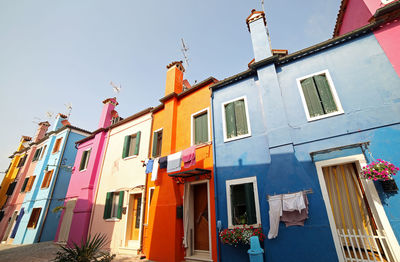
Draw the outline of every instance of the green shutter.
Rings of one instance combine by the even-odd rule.
[[[141,131],[137,132],[136,137],[136,142],[135,146],[134,155],[138,155],[139,154],[140,140],[141,132],[139,132]]]
[[[303,92],[306,102],[310,117],[318,116],[319,115],[323,115],[324,113],[318,94],[312,78],[308,78],[306,79],[301,81],[301,84]]]
[[[117,214],[117,218],[120,219],[122,218],[122,211],[123,201],[124,195],[124,191],[120,191],[119,194],[119,200]]]
[[[112,201],[112,192],[107,192],[106,196],[106,200],[105,205],[103,218],[105,219],[109,219],[111,217]]]
[[[337,111],[337,107],[334,100],[330,87],[325,75],[317,75],[313,77],[322,102],[324,110],[326,114]]]
[[[246,208],[247,218],[247,222],[246,224],[250,225],[258,223],[257,222],[255,206],[254,192],[253,183],[246,183],[245,185],[244,183],[245,198]]]
[[[153,135],[153,143],[152,152],[152,156],[155,157],[157,156],[157,151],[156,153],[157,149],[158,133],[159,132],[154,132]]]
[[[236,128],[235,111],[234,103],[230,103],[225,105],[225,114],[226,130],[226,134],[227,138],[229,138],[237,136]]]
[[[235,111],[236,131],[238,136],[248,134],[247,120],[246,115],[245,104],[243,99],[239,100],[234,102]]]
[[[203,114],[196,117],[195,118],[194,125],[195,123],[195,144],[198,144],[203,143],[208,141],[208,120],[207,118],[208,114],[206,113]]]
[[[122,158],[124,158],[128,156],[129,155],[129,151],[130,141],[131,137],[129,136],[125,136],[124,145],[123,149]]]

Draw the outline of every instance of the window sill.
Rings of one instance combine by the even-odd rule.
[[[224,137],[224,143],[233,141],[249,137],[252,135],[250,134],[245,134],[247,135],[236,136],[238,137],[228,138]]]
[[[209,142],[205,142],[200,144],[196,144],[195,147],[196,149],[211,145],[212,143],[212,141],[207,141]]]
[[[105,219],[106,222],[117,222],[121,220],[122,219],[116,218],[108,218],[110,219]]]
[[[138,155],[134,155],[130,156],[123,158],[123,160],[128,160],[133,159],[138,157]]]
[[[87,168],[80,170],[79,171],[79,172],[83,172],[87,170]]]
[[[339,115],[344,114],[344,111],[338,111],[336,112],[331,113],[323,115],[321,115],[316,117],[310,118],[311,117],[307,116],[307,121],[310,122],[319,120],[335,116]]]
[[[253,224],[251,225],[230,225],[229,224],[228,229],[241,228],[245,228],[243,227],[250,228],[248,227],[258,228],[262,228],[262,225],[260,224]]]

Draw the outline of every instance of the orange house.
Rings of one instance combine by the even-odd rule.
[[[167,172],[168,168],[159,168],[155,178],[155,172],[147,174],[146,181],[146,198],[142,250],[148,259],[155,261],[217,261],[217,249],[215,217],[213,163],[210,94],[209,86],[218,81],[211,77],[191,87],[187,81],[183,79],[184,69],[181,62],[174,62],[167,66],[167,74],[165,96],[160,99],[161,104],[153,109],[153,121],[150,152],[155,164],[160,158],[181,152],[189,148],[195,151],[195,162],[192,166],[186,167],[180,162],[181,169],[173,172]]]

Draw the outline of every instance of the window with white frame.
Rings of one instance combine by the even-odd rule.
[[[251,135],[250,125],[249,120],[247,105],[247,101],[246,97],[242,97],[222,104],[222,110],[224,115],[223,118],[224,141],[228,141],[249,136]]]
[[[297,79],[297,81],[306,114],[307,118],[309,121],[323,118],[343,113],[343,110],[339,100],[331,78],[328,70],[320,72]]]
[[[208,108],[206,109],[201,111],[194,114],[192,114],[192,145],[196,145],[204,143],[209,142],[209,121]]]
[[[227,204],[228,216],[228,226],[247,225],[257,225],[261,224],[259,202],[258,197],[257,182],[256,177],[247,177],[249,178],[244,178],[226,181]]]
[[[122,158],[130,157],[131,156],[138,155],[139,153],[140,139],[141,133],[140,131],[136,133],[131,135],[125,136],[124,143]]]
[[[152,155],[153,157],[157,157],[161,156],[162,144],[163,131],[164,130],[160,129],[153,132],[153,140],[152,151]]]
[[[106,197],[106,201],[105,205],[103,218],[106,219],[121,219],[122,217],[123,201],[124,195],[124,191],[119,191],[115,192],[107,192]]]
[[[89,150],[85,150],[82,154],[81,160],[80,163],[79,171],[87,170],[86,169],[89,161],[91,150],[92,149],[87,149]]]
[[[148,200],[147,215],[147,222],[148,224],[150,213],[150,208],[152,201],[155,188],[156,187],[150,187],[149,189],[148,196]]]

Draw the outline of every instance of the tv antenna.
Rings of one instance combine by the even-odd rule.
[[[73,103],[69,102],[65,104],[64,104],[68,112],[67,115],[67,119],[69,119],[72,109],[72,104]]]
[[[117,96],[120,92],[122,88],[121,84],[118,85],[120,86],[118,86],[111,81],[110,80],[110,84],[113,88],[114,94],[115,92]]]
[[[188,60],[189,62],[188,54],[189,53],[187,53],[189,49],[186,45],[183,38],[181,38],[182,45],[182,49],[181,50],[183,54],[184,60],[187,67],[189,66]]]
[[[32,121],[33,123],[38,124],[41,122],[42,122],[41,118],[37,117],[34,117]]]
[[[48,119],[52,119],[52,118],[54,115],[54,113],[50,111],[48,111],[46,112],[46,116]]]

